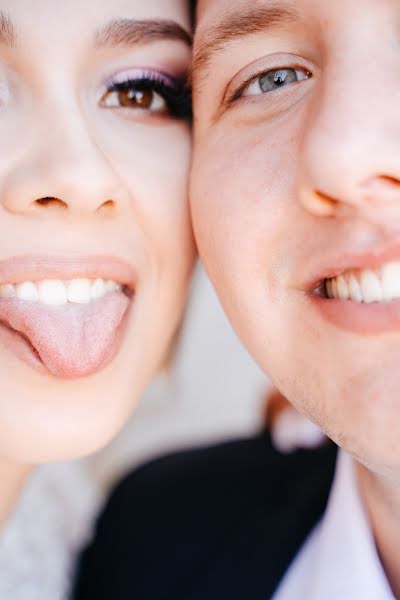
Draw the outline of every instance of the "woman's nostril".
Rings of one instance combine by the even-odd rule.
[[[378,179],[382,182],[398,188],[400,185],[400,180],[397,178],[393,176],[381,175]]]
[[[105,213],[112,212],[115,208],[116,204],[114,200],[109,199],[101,204],[96,211]]]
[[[35,199],[34,205],[42,207],[45,207],[61,209],[67,209],[68,207],[67,203],[57,198],[53,197],[43,197],[36,200]]]

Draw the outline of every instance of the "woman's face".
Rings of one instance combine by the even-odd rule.
[[[83,3],[77,0],[0,0],[0,46],[0,454],[23,461],[37,462],[83,455],[106,443],[125,421],[144,387],[164,358],[179,321],[195,252],[187,211],[187,175],[190,156],[190,129],[185,117],[188,105],[183,86],[190,58],[189,16],[185,0],[99,0]]]
[[[400,471],[400,137],[398,100],[400,89],[400,3],[390,0],[348,0],[341,2],[314,0],[200,0],[194,54],[195,153],[192,192],[193,220],[200,251],[231,320],[253,355],[295,405],[319,423],[336,441],[376,469]]]

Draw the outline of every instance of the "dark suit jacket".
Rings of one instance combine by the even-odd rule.
[[[272,594],[295,554],[324,511],[334,472],[336,449],[331,443],[317,450],[303,450],[286,456],[274,451],[267,431],[255,437],[221,444],[213,447],[181,452],[156,460],[132,473],[118,485],[99,520],[94,541],[84,553],[78,570],[75,600],[267,600]]]

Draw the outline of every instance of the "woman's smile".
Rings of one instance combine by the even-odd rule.
[[[136,278],[133,269],[125,262],[107,257],[51,257],[27,256],[0,262],[0,280],[5,282],[0,285],[0,338],[8,349],[31,365],[56,377],[68,378],[83,377],[94,374],[106,366],[117,354],[127,328],[128,310],[132,303],[135,292]]]

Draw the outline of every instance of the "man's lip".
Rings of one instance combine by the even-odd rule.
[[[320,315],[331,324],[342,330],[360,335],[368,336],[389,333],[398,333],[400,330],[400,302],[396,301],[388,303],[375,303],[367,304],[348,301],[344,301],[337,299],[328,299],[316,296],[309,296],[310,305],[319,312]]]
[[[64,279],[83,278],[94,279],[98,278],[112,280],[134,291],[135,287],[137,276],[131,265],[123,259],[105,255],[88,256],[80,255],[56,255],[48,254],[32,255],[17,256],[0,260],[0,284],[12,283],[16,284],[26,281],[39,281],[45,279]]]
[[[339,254],[337,250],[330,255],[327,251],[323,257],[311,270],[306,277],[304,282],[300,286],[301,290],[309,293],[314,292],[326,279],[330,279],[338,276],[349,270],[376,269],[388,262],[400,260],[400,242],[398,239],[396,242],[377,247],[363,252],[350,252],[345,250]]]

